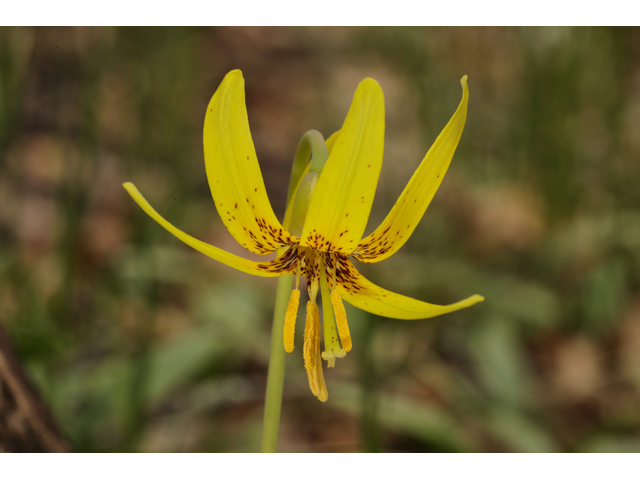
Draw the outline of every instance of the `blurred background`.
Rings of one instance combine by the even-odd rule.
[[[640,43],[639,29],[593,28],[1,28],[0,43],[0,319],[31,378],[73,450],[83,452],[140,451],[250,452],[259,450],[275,280],[245,275],[190,250],[143,213],[120,185],[131,180],[164,217],[192,236],[251,259],[224,229],[212,202],[204,169],[201,134],[206,106],[226,72],[237,67],[244,72],[249,120],[268,193],[276,213],[282,218],[291,163],[299,137],[309,129],[319,129],[326,137],[341,126],[358,82],[369,75],[379,81],[387,99],[385,160],[367,234],[380,222],[461,100],[460,77],[469,75],[470,99],[467,125],[447,176],[411,240],[398,253],[380,264],[357,264],[365,275],[385,288],[432,303],[447,304],[479,292],[487,301],[440,318],[409,322],[375,317],[352,308],[348,310],[354,345],[351,354],[325,373],[330,399],[323,405],[310,394],[303,365],[300,326],[296,351],[288,355],[280,445],[286,452],[538,452],[640,451]]]

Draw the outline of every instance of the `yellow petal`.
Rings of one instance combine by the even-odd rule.
[[[348,259],[344,258],[340,263],[338,274],[338,289],[343,299],[356,307],[374,314],[391,318],[411,320],[429,318],[462,309],[484,300],[483,296],[475,295],[451,305],[440,306],[427,303],[388,291],[372,283],[359,273],[354,266]]]
[[[344,124],[331,148],[331,152],[318,181],[311,202],[301,238],[301,245],[317,250],[350,253],[355,249],[364,231],[370,212],[382,161],[384,142],[384,100],[382,90],[375,80],[368,78],[361,82],[356,91]]]
[[[267,196],[250,131],[245,103],[243,74],[237,69],[227,74],[212,98],[207,109],[204,127],[204,151],[207,176],[216,207],[226,227],[238,242],[251,252],[265,254],[273,251],[296,240],[282,226],[276,217]]]
[[[244,259],[201,241],[194,238],[175,227],[156,212],[132,183],[128,182],[123,184],[124,187],[140,207],[151,217],[163,227],[183,242],[202,253],[224,264],[243,272],[258,276],[270,277],[282,275],[286,273],[295,272],[295,266],[297,247],[294,246],[286,250],[284,253],[274,260],[269,262],[256,262]]]
[[[377,262],[389,257],[399,249],[408,239],[419,222],[436,192],[447,170],[460,139],[466,121],[468,98],[467,77],[463,76],[461,82],[463,89],[463,97],[454,115],[431,147],[388,215],[378,228],[368,236],[360,241],[357,249],[353,252],[353,256],[361,261],[371,263]]]

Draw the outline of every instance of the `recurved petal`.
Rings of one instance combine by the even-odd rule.
[[[282,226],[276,217],[270,204],[263,181],[250,131],[245,103],[244,84],[242,74],[238,69],[228,73],[211,99],[206,113],[203,138],[206,172],[216,208],[226,227],[238,242],[251,252],[262,254],[269,253],[296,240]]]
[[[354,250],[362,236],[369,216],[382,162],[384,142],[384,98],[379,84],[374,80],[367,78],[361,82],[356,91],[350,108],[342,128],[334,142],[331,136],[327,142],[331,149],[330,154],[318,181],[312,198],[301,237],[301,245],[317,250],[350,253]]]
[[[447,170],[460,139],[466,121],[469,92],[467,86],[467,77],[463,76],[461,82],[463,89],[463,97],[454,115],[431,147],[388,215],[378,228],[368,236],[361,240],[353,255],[357,259],[364,262],[374,263],[389,257],[399,249],[409,238],[422,217],[435,194]]]
[[[343,299],[356,307],[374,314],[391,318],[411,320],[429,318],[462,309],[484,300],[481,295],[474,295],[456,303],[444,306],[431,304],[388,291],[372,283],[356,270],[355,266],[346,258],[342,258],[337,271],[338,289]]]
[[[297,248],[293,246],[286,250],[277,258],[269,262],[256,262],[244,259],[194,238],[175,227],[156,212],[132,183],[128,182],[123,184],[124,187],[139,206],[151,217],[163,227],[183,242],[202,253],[224,264],[243,272],[258,276],[270,277],[279,276],[284,274],[293,272],[295,264]]]

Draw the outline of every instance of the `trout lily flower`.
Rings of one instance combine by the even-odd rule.
[[[250,261],[205,243],[179,230],[156,212],[131,182],[123,185],[142,209],[168,231],[196,250],[228,266],[253,275],[271,277],[292,274],[294,279],[284,322],[284,347],[287,352],[293,351],[295,326],[300,296],[300,277],[305,275],[309,299],[306,306],[303,358],[312,392],[323,403],[328,397],[321,362],[324,358],[330,368],[353,347],[343,301],[373,314],[400,319],[423,319],[466,308],[484,299],[479,294],[447,306],[435,305],[394,293],[375,285],[358,272],[350,257],[369,263],[379,262],[394,254],[408,239],[420,220],[444,177],[462,133],[467,115],[468,93],[466,75],[461,81],[463,92],[462,99],[455,113],[424,158],[385,220],[374,232],[363,238],[382,164],[384,140],[384,101],[381,86],[369,77],[359,84],[342,128],[322,143],[328,154],[324,167],[314,168],[313,159],[304,170],[293,175],[295,181],[283,223],[278,220],[267,196],[250,131],[245,103],[244,80],[239,69],[227,74],[208,105],[204,125],[204,150],[206,173],[217,211],[229,232],[245,249],[257,254],[279,253],[274,260],[263,262]],[[324,352],[320,353],[321,320],[317,300],[320,291],[322,300],[323,314]]]

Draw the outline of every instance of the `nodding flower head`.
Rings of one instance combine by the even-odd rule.
[[[368,77],[358,85],[342,128],[323,142],[328,158],[320,168],[313,168],[313,160],[297,176],[283,224],[276,217],[267,196],[249,127],[244,95],[244,80],[239,69],[227,74],[208,105],[204,127],[204,147],[206,172],[216,208],[226,227],[236,240],[249,251],[258,254],[278,253],[274,260],[263,262],[250,261],[198,240],[177,229],[154,210],[131,182],[123,185],[145,212],[171,233],[195,249],[226,265],[250,274],[267,277],[292,274],[294,278],[284,324],[284,349],[293,352],[295,325],[300,299],[300,277],[305,276],[308,295],[303,351],[304,363],[312,392],[323,402],[328,398],[322,367],[322,359],[331,367],[353,347],[343,300],[373,314],[400,319],[423,319],[466,308],[484,299],[479,294],[447,306],[431,304],[388,291],[368,281],[354,266],[352,259],[370,263],[381,261],[395,253],[409,238],[429,205],[447,170],[464,128],[469,94],[466,76],[462,78],[463,97],[455,113],[426,155],[387,216],[374,232],[362,238],[370,212],[382,163],[384,142],[384,99],[380,84]],[[322,321],[317,302],[319,291],[322,303]],[[321,332],[324,338],[324,350],[320,352]]]

